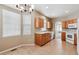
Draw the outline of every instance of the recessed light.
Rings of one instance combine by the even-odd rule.
[[[69,13],[71,11],[67,10],[66,9],[65,13]]]
[[[48,6],[46,6],[46,9],[48,9]]]

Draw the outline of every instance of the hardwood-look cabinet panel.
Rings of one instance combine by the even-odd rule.
[[[74,45],[77,45],[77,33],[74,33]]]
[[[46,33],[45,36],[46,36],[45,39],[46,37],[46,41],[47,43],[50,39],[51,41],[51,37],[50,33]]]
[[[67,24],[72,24],[77,22],[77,19],[69,19],[69,23]]]
[[[47,21],[46,24],[47,29],[48,28],[52,28],[52,22],[51,21]]]
[[[42,35],[38,34],[40,35],[36,35],[35,33],[35,43],[39,45],[43,44],[44,41]]]
[[[68,27],[68,25],[69,21],[63,21],[62,23],[62,27],[63,29],[67,29]]]
[[[65,29],[69,28],[68,27],[68,22],[65,21]]]
[[[66,29],[66,22],[64,21],[62,21],[62,28],[65,29]]]
[[[73,19],[73,23],[77,23],[77,19]]]
[[[34,27],[37,28],[43,28],[44,26],[44,19],[41,17],[35,17],[34,22]]]
[[[66,41],[66,32],[62,32],[61,35],[62,41]]]
[[[77,20],[75,19],[70,19],[66,21],[62,21],[62,27],[63,29],[67,29],[69,24],[73,24],[77,22]]]
[[[72,24],[72,20],[68,20],[68,22],[67,20],[68,24]]]
[[[74,23],[74,19],[71,19],[71,23],[69,24],[73,24]]]
[[[38,46],[42,46],[51,40],[51,34],[49,33],[45,33],[43,34],[35,34],[35,44],[40,45]]]
[[[40,17],[39,18],[39,28],[43,28],[44,26],[44,19]]]
[[[63,22],[65,21],[62,21],[62,29],[64,29],[64,23]]]
[[[35,17],[34,22],[34,26],[35,28],[39,28],[39,21],[37,17]]]

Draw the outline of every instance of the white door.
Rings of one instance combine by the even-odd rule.
[[[61,39],[61,35],[62,27],[62,23],[60,22],[56,22],[55,25],[55,35],[57,39]]]

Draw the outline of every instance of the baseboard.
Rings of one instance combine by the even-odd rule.
[[[22,44],[22,46],[34,46],[36,44]]]
[[[10,48],[0,52],[0,54],[7,52],[20,47],[25,46],[34,46],[36,44],[20,44],[20,45]]]

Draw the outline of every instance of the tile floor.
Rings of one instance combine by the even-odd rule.
[[[16,48],[18,49],[14,51],[10,51],[8,52],[2,54],[4,55],[78,55],[78,51],[79,51],[77,46],[64,42],[61,42],[59,39],[59,41],[55,39],[51,41],[45,45],[41,47],[36,45],[32,46],[25,46],[18,48]]]

